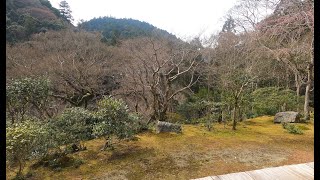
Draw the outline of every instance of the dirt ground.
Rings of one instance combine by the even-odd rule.
[[[146,132],[138,135],[136,141],[122,142],[116,145],[114,151],[99,151],[105,142],[101,139],[98,139],[86,142],[87,150],[72,154],[72,157],[83,160],[83,164],[76,168],[72,167],[64,168],[58,171],[43,167],[33,168],[29,167],[24,171],[32,175],[28,179],[95,179],[121,180],[126,179],[130,180],[151,179],[188,179],[258,169],[268,167],[309,162],[314,161],[314,129],[313,124],[298,124],[303,130],[304,134],[300,135],[289,134],[280,124],[273,124],[273,117],[267,116],[247,120],[238,124],[238,128],[235,132],[231,130],[231,124],[224,128],[223,124],[215,124],[213,129],[210,133],[203,125],[183,125],[183,134],[168,133],[156,134],[153,132]],[[12,171],[7,170],[7,177],[13,175]]]

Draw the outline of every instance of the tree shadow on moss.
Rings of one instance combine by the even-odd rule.
[[[40,167],[46,167],[50,169],[55,171],[59,171],[65,168],[69,167],[73,167],[77,168],[82,164],[84,163],[83,160],[69,156],[66,154],[56,153],[52,153],[54,154],[49,154],[41,159],[30,167],[33,169],[36,169]]]
[[[111,155],[108,159],[108,161],[123,160],[121,159],[132,158],[136,158],[144,156],[150,156],[155,155],[155,151],[154,148],[145,148],[137,146],[132,146],[125,148],[117,149],[114,151],[113,151]]]

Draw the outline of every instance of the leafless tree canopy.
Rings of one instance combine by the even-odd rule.
[[[122,87],[117,93],[124,95],[128,98],[134,99],[133,100],[136,112],[139,108],[143,108],[145,112],[151,113],[151,120],[165,120],[165,115],[172,101],[177,94],[185,90],[187,90],[196,82],[198,77],[195,74],[195,68],[201,61],[200,52],[195,48],[191,46],[186,46],[185,44],[160,38],[141,38],[139,39],[129,40],[123,43],[122,47],[124,52],[128,55],[126,60],[126,64],[122,66],[123,70],[124,70],[122,82]]]

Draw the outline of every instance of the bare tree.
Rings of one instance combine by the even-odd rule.
[[[287,66],[295,76],[297,91],[297,95],[299,95],[301,84],[306,84],[304,111],[304,116],[307,121],[309,118],[309,107],[310,91],[312,83],[312,76],[314,60],[313,53],[314,25],[314,13],[313,15],[314,8],[313,1],[302,1],[298,0],[286,1],[282,0],[272,16],[262,21],[257,27],[259,31],[257,38],[262,48],[264,48],[266,53],[272,54],[275,59],[286,64]]]
[[[218,43],[216,47],[211,49],[210,55],[211,59],[207,68],[207,72],[214,75],[212,79],[212,83],[219,84],[219,88],[221,88],[224,95],[225,96],[224,101],[229,104],[229,109],[233,108],[232,113],[233,125],[232,129],[236,130],[237,121],[239,121],[241,108],[240,109],[240,104],[242,103],[245,93],[252,87],[259,75],[257,70],[262,62],[254,58],[255,54],[254,49],[252,46],[252,38],[247,35],[237,35],[232,32],[225,31],[227,32],[221,32],[218,39]],[[212,77],[209,74],[208,77]]]
[[[89,102],[100,96],[109,94],[113,89],[118,87],[117,81],[118,71],[112,68],[116,63],[121,63],[121,58],[116,54],[121,54],[112,47],[109,47],[100,42],[101,35],[81,31],[75,32],[68,30],[66,31],[42,33],[34,36],[30,41],[21,44],[17,44],[7,49],[7,64],[10,68],[6,69],[9,77],[37,76],[41,75],[45,75],[50,78],[54,92],[52,96],[58,99],[68,102],[74,106],[87,106]]]
[[[242,32],[247,33],[255,30],[255,26],[262,20],[272,13],[279,1],[280,0],[238,0],[236,5],[229,10],[227,14],[227,18],[232,17],[234,21],[236,31],[238,32]]]
[[[188,89],[197,82],[197,77],[195,73],[195,68],[201,60],[200,52],[198,49],[181,42],[176,42],[161,38],[147,37],[148,38],[133,39],[123,43],[124,51],[127,51],[128,57],[128,61],[124,67],[124,76],[121,90],[114,93],[129,95],[135,102],[135,109],[137,112],[139,101],[144,102],[145,111],[150,113],[149,123],[155,120],[166,121],[166,113],[175,96],[181,92]]]

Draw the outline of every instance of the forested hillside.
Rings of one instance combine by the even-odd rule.
[[[6,40],[9,42],[13,42],[27,40],[32,34],[42,32],[49,30],[58,30],[62,29],[67,26],[66,20],[63,17],[58,9],[54,8],[48,0],[6,0]]]
[[[88,21],[82,22],[79,26],[84,29],[88,31],[96,31],[101,32],[104,38],[103,41],[107,42],[107,43],[115,45],[120,39],[125,39],[139,37],[145,37],[157,34],[165,37],[172,38],[176,38],[175,36],[171,34],[164,30],[158,28],[146,22],[142,22],[138,20],[130,19],[122,18],[124,19],[119,19],[111,17],[101,17],[97,18],[94,18]]]

